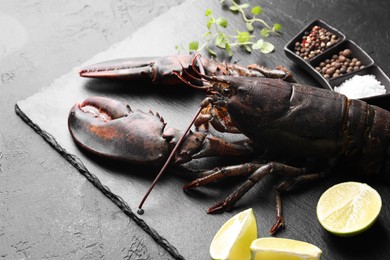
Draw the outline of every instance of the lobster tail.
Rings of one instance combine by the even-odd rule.
[[[345,154],[346,157],[352,159],[357,165],[356,169],[360,175],[384,180],[390,184],[390,116],[389,112],[379,107],[368,105],[367,103],[357,100],[349,100],[348,105],[348,115],[346,121],[346,134],[348,141],[348,145]]]

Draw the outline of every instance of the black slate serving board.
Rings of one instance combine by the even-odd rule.
[[[38,93],[16,104],[16,112],[84,175],[169,251],[178,258],[193,259],[209,259],[208,249],[214,234],[225,221],[237,213],[250,207],[254,209],[257,220],[259,236],[268,236],[268,232],[275,219],[273,186],[278,179],[271,177],[254,187],[237,205],[232,212],[216,215],[206,215],[207,208],[228,195],[243,179],[238,179],[205,187],[189,193],[184,193],[181,188],[186,183],[185,179],[167,172],[154,189],[144,207],[145,214],[140,216],[135,213],[140,200],[153,180],[156,170],[146,170],[141,167],[108,161],[88,155],[76,147],[67,130],[67,115],[74,103],[79,102],[90,96],[100,95],[117,99],[130,104],[133,109],[137,109],[158,111],[170,125],[181,129],[185,128],[193,116],[205,94],[186,87],[174,87],[148,86],[138,83],[101,81],[80,78],[75,68]],[[284,209],[287,227],[278,234],[278,236],[306,241],[315,244],[324,250],[324,259],[363,259],[390,255],[390,250],[387,245],[390,233],[390,228],[385,225],[389,218],[390,206],[386,203],[390,196],[388,187],[379,183],[372,184],[382,196],[384,202],[382,212],[377,222],[368,232],[353,238],[338,238],[324,231],[318,222],[315,213],[316,204],[321,194],[333,184],[348,180],[359,180],[343,172],[336,172],[333,176],[318,183],[312,184],[310,188],[289,194],[284,197]],[[208,7],[212,8],[215,16],[223,15],[242,25],[241,18],[220,7],[217,2],[204,1],[189,1],[165,13],[106,51],[98,54],[79,67],[100,61],[117,58],[147,56],[161,56],[176,53],[174,46],[200,36],[205,30],[204,10]],[[292,70],[299,81],[311,85],[318,85],[311,77],[285,57],[283,46],[313,18],[308,16],[305,21],[291,14],[297,15],[303,11],[295,9],[306,3],[289,3],[295,8],[288,8],[282,0],[271,3],[262,3],[264,10],[264,19],[283,24],[285,28],[282,37],[269,39],[276,45],[276,51],[270,55],[258,54],[249,55],[243,51],[238,51],[233,59],[244,65],[258,63],[271,68],[281,64]],[[193,167],[201,166],[203,161],[191,163]],[[308,10],[314,6],[307,6]]]

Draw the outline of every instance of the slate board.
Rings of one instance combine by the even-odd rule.
[[[240,201],[232,212],[216,215],[206,215],[207,208],[226,197],[243,180],[239,178],[227,182],[208,186],[189,193],[184,193],[181,188],[187,181],[168,172],[160,181],[152,192],[144,207],[146,213],[140,217],[135,212],[139,203],[154,177],[156,170],[146,170],[142,167],[107,161],[85,154],[75,145],[68,132],[67,125],[68,112],[72,106],[90,96],[100,95],[117,99],[130,104],[133,109],[158,111],[171,126],[181,129],[185,128],[193,116],[205,94],[186,87],[175,87],[147,86],[139,83],[102,81],[79,78],[78,67],[74,69],[34,95],[16,104],[17,113],[98,188],[140,225],[175,257],[189,259],[209,259],[209,245],[215,233],[224,222],[235,214],[250,207],[254,209],[257,220],[259,236],[268,236],[268,232],[275,219],[273,186],[277,180],[271,177],[256,186]],[[390,209],[386,202],[390,195],[387,187],[379,183],[372,184],[380,193],[384,201],[384,207],[376,224],[366,234],[350,239],[334,237],[321,228],[315,216],[315,208],[319,197],[330,186],[341,181],[357,179],[341,173],[315,184],[310,188],[284,196],[284,210],[287,227],[278,236],[306,241],[315,244],[324,250],[324,259],[362,259],[374,256],[389,255],[390,250],[387,246],[390,230],[385,224],[388,220]],[[174,46],[181,42],[186,45],[189,40],[204,33],[205,23],[204,10],[208,7],[212,8],[215,16],[224,15],[241,25],[240,17],[220,8],[217,2],[201,1],[189,1],[165,13],[106,51],[98,54],[80,66],[115,58],[149,56],[162,56],[176,53]],[[283,46],[309,21],[302,21],[290,15],[287,7],[276,9],[273,3],[263,3],[264,8],[269,8],[264,14],[264,19],[279,22],[286,26],[282,37],[272,39],[276,46],[276,52],[270,55],[256,54],[249,55],[242,51],[238,51],[233,59],[242,64],[258,63],[271,68],[281,64],[292,70],[299,81],[311,85],[317,84],[305,72],[287,60],[283,52]],[[201,166],[203,162],[193,162],[192,167]],[[371,244],[369,248],[362,247]],[[276,3],[281,5],[283,1]]]

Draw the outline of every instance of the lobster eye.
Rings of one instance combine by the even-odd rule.
[[[223,94],[227,96],[231,94],[231,92],[230,88],[224,88],[223,90]]]

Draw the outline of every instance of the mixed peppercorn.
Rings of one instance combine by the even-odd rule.
[[[300,41],[295,42],[294,49],[295,53],[303,59],[307,61],[312,59],[333,46],[341,40],[337,35],[322,27],[317,25],[316,25],[311,28],[311,30],[305,31]],[[319,63],[315,69],[327,79],[335,78],[348,73],[364,68],[364,66],[361,61],[354,57],[353,57],[351,49],[345,49],[336,54],[335,54]]]
[[[294,48],[295,53],[299,56],[305,60],[310,59],[320,54],[340,41],[337,35],[332,33],[326,29],[317,25],[312,27],[311,31],[305,31],[301,41],[296,42]]]

